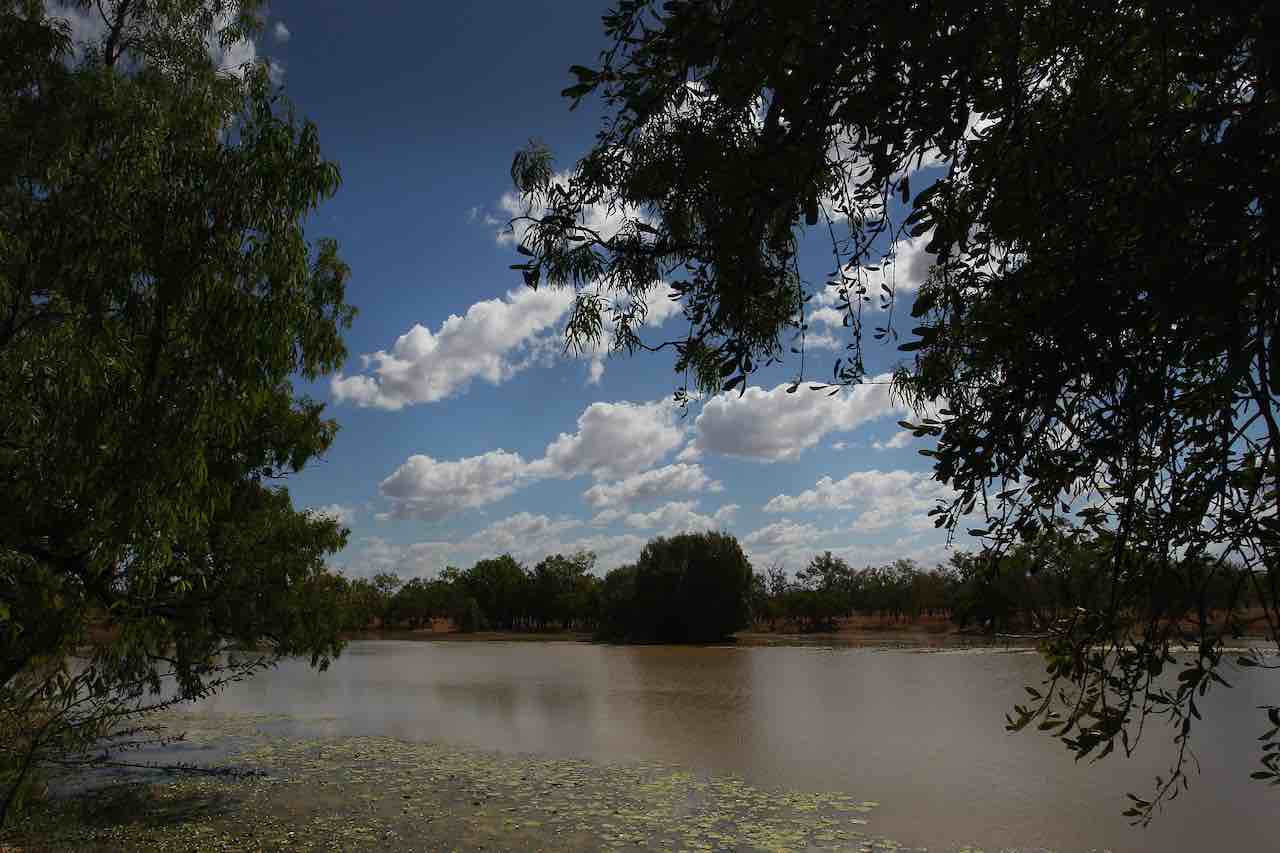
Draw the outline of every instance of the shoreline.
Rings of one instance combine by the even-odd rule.
[[[489,631],[467,633],[401,629],[342,632],[343,641],[380,641],[466,643],[579,643],[622,646],[735,647],[793,647],[936,651],[967,650],[1037,650],[1040,638],[1012,635],[970,634],[957,631],[941,632],[915,626],[902,628],[860,629],[829,632],[793,632],[743,631],[721,642],[680,644],[666,643],[613,643],[597,640],[588,632],[565,631],[561,632]],[[1228,641],[1222,648],[1223,652],[1237,653],[1259,648],[1270,655],[1270,640],[1262,636],[1245,636]]]
[[[743,630],[719,642],[680,644],[658,643],[637,643],[616,645],[697,645],[712,646],[733,645],[746,647],[767,646],[837,646],[879,648],[928,647],[948,648],[1003,647],[1011,645],[1035,646],[1034,640],[1001,638],[995,635],[966,633],[949,626],[926,622],[900,625],[845,626],[833,631]],[[607,641],[596,640],[591,632],[570,630],[548,631],[497,630],[469,632],[393,628],[342,632],[341,639],[367,641],[391,640],[424,642],[450,642],[473,643],[498,642],[548,643],[563,642],[612,644]]]

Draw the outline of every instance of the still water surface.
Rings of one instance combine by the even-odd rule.
[[[425,642],[354,642],[326,673],[317,673],[295,660],[202,704],[215,712],[283,713],[297,717],[292,734],[378,735],[607,762],[658,759],[702,770],[740,774],[755,785],[844,792],[883,804],[871,816],[874,830],[902,843],[946,851],[964,846],[1068,850],[1276,850],[1277,793],[1247,778],[1257,764],[1257,736],[1265,729],[1263,680],[1252,671],[1234,674],[1235,689],[1208,696],[1196,738],[1202,773],[1148,829],[1132,828],[1121,814],[1126,790],[1145,795],[1172,755],[1167,729],[1152,728],[1135,758],[1076,765],[1062,745],[1036,732],[1009,734],[1003,727],[1004,714],[1043,673],[1038,655],[1018,652],[937,652],[761,647],[612,647],[577,643]]]

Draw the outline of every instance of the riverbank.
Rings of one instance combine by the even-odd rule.
[[[913,621],[889,621],[868,617],[853,617],[838,620],[834,630],[802,631],[792,625],[780,624],[773,629],[761,624],[737,633],[724,642],[741,646],[760,647],[781,646],[855,648],[909,650],[1036,648],[1041,635],[992,633],[960,628],[944,617],[926,617]],[[488,631],[462,632],[437,628],[411,629],[399,628],[344,632],[341,638],[354,641],[385,640],[460,643],[512,642],[525,643],[565,642],[588,643],[596,641],[590,632],[568,630],[556,631]],[[1228,651],[1244,651],[1254,647],[1269,648],[1270,642],[1265,635],[1251,635],[1231,639],[1226,646]],[[1254,627],[1262,617],[1253,620]]]
[[[1032,639],[1012,640],[988,634],[961,631],[956,625],[941,617],[925,618],[912,622],[892,622],[862,617],[839,620],[834,630],[818,631],[800,631],[794,626],[779,624],[773,631],[763,624],[736,633],[729,642],[745,646],[825,646],[887,648],[945,648],[1020,645],[1035,645]],[[380,629],[344,633],[343,638],[349,640],[404,640],[441,642],[592,642],[591,632],[571,631],[491,631],[461,632],[436,627],[420,629]]]
[[[269,716],[165,714],[161,722],[186,734],[189,747],[222,752],[213,766],[251,772],[247,778],[117,773],[109,787],[51,797],[15,827],[0,834],[0,851],[121,850],[530,850],[845,850],[878,853],[909,850],[873,832],[875,802],[848,794],[759,788],[733,776],[702,773],[655,762],[607,764],[484,751],[382,737],[292,738],[272,733],[283,719]]]

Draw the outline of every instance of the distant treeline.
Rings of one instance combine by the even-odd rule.
[[[947,563],[925,569],[909,559],[856,569],[830,552],[821,553],[793,575],[777,565],[757,575],[734,537],[725,533],[687,533],[649,541],[635,562],[596,576],[594,553],[552,554],[530,568],[508,555],[479,561],[467,569],[448,567],[436,579],[403,581],[392,573],[345,579],[343,624],[351,631],[373,627],[419,629],[446,618],[456,630],[583,631],[613,642],[706,642],[719,640],[752,625],[764,630],[832,631],[844,617],[863,616],[889,623],[911,623],[923,616],[948,618],[963,629],[1043,631],[1073,613],[1096,610],[1107,601],[1113,580],[1099,557],[1108,540],[1077,530],[1051,527],[999,557],[956,552]],[[1252,602],[1248,576],[1229,565],[1205,559],[1158,563],[1134,559],[1128,570],[1151,575],[1156,593],[1138,618],[1182,618],[1203,604],[1207,612],[1237,612]]]
[[[548,556],[530,569],[509,555],[479,561],[467,570],[448,566],[437,579],[403,581],[392,573],[379,574],[369,579],[347,579],[344,625],[350,630],[378,627],[423,628],[439,617],[449,619],[457,630],[589,631],[604,639],[623,641],[699,642],[721,639],[750,624],[752,568],[733,535],[709,532],[655,538],[645,545],[636,563],[613,569],[602,578],[592,573],[596,558],[591,552]]]

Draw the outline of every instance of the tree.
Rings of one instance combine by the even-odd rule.
[[[611,571],[604,580],[601,635],[609,639],[668,642],[713,642],[722,640],[749,624],[752,569],[733,535],[710,532],[655,538],[646,544],[634,566]]]
[[[567,333],[574,344],[597,340],[608,318],[620,349],[673,347],[688,388],[733,390],[760,366],[783,358],[790,336],[803,358],[807,286],[799,271],[803,228],[818,225],[837,261],[826,284],[851,336],[828,388],[863,382],[865,333],[915,356],[895,373],[894,388],[917,408],[916,435],[934,437],[935,478],[953,487],[956,498],[938,509],[937,523],[983,537],[986,572],[1009,547],[1066,517],[1080,520],[1098,536],[1111,595],[1100,605],[1055,622],[1043,700],[1019,711],[1016,726],[1037,719],[1081,758],[1134,748],[1146,719],[1165,717],[1181,750],[1173,772],[1130,812],[1145,821],[1180,782],[1199,695],[1222,683],[1223,639],[1197,605],[1178,612],[1145,606],[1175,575],[1202,600],[1232,561],[1266,614],[1268,641],[1280,642],[1280,417],[1280,294],[1275,179],[1280,153],[1280,61],[1272,46],[1280,19],[1275,4],[980,2],[921,3],[745,0],[672,2],[621,0],[603,19],[609,43],[595,67],[573,66],[569,99],[600,95],[608,113],[593,147],[567,174],[555,174],[548,149],[535,145],[517,155],[511,173],[530,208],[514,221],[526,283],[575,286],[579,294]],[[654,345],[639,338],[646,292],[668,287],[686,312],[688,336]],[[923,242],[936,263],[912,306],[883,267],[908,238]],[[1173,688],[1151,680],[1179,647],[1193,654]],[[1270,740],[1258,778],[1280,780],[1280,752]],[[896,326],[902,307],[920,321],[904,343]],[[586,210],[609,211],[614,224],[601,231]]]
[[[544,628],[554,623],[565,629],[576,620],[586,618],[590,596],[590,583],[586,582],[597,558],[594,553],[583,551],[568,557],[560,554],[550,555],[537,564],[529,578],[529,592],[530,600],[527,607],[530,617],[537,626]]]
[[[255,32],[257,2],[162,0],[70,4],[104,19],[101,38],[80,44],[34,0],[4,0],[0,10],[0,317],[0,720],[21,730],[0,744],[0,821],[13,803],[27,769],[50,751],[92,743],[109,716],[172,679],[180,698],[202,695],[228,673],[220,654],[232,646],[262,649],[264,655],[232,666],[242,672],[286,654],[307,654],[320,667],[339,651],[337,604],[342,584],[325,570],[323,559],[343,546],[347,533],[328,517],[297,511],[279,481],[327,449],[337,431],[318,403],[294,393],[290,377],[315,378],[338,367],[346,355],[340,334],[355,312],[342,300],[348,271],[332,241],[307,242],[303,220],[339,186],[338,168],[321,156],[314,126],[296,121],[261,65],[228,71],[214,67],[208,44],[230,46]],[[83,643],[91,621],[111,640],[94,646],[83,668],[69,669],[65,657]]]
[[[529,578],[523,565],[507,554],[498,557],[479,561],[463,575],[463,585],[474,599],[486,619],[496,627],[506,629],[516,628],[519,621],[527,616]]]
[[[624,565],[608,572],[603,579],[600,594],[600,615],[596,633],[598,639],[621,642],[639,635],[646,614],[640,614],[635,606],[636,596],[636,578],[637,570],[635,565]]]

